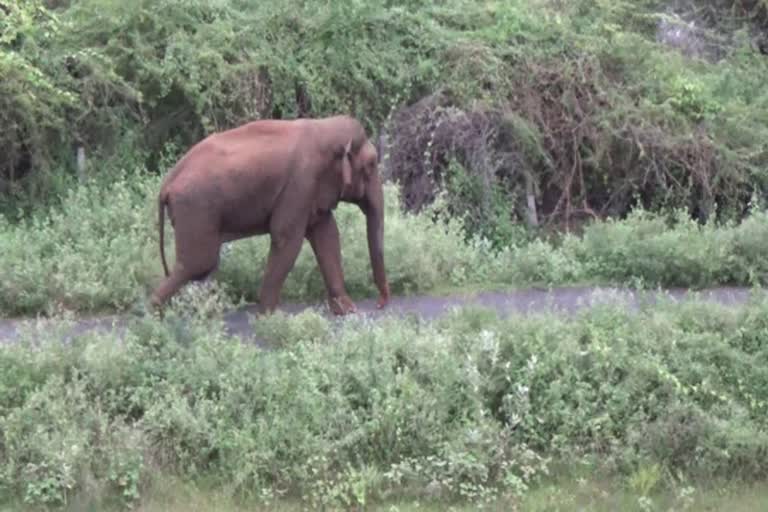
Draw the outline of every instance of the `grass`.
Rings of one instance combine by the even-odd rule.
[[[632,314],[615,305],[601,305],[567,318],[546,314],[501,319],[483,308],[466,307],[430,324],[392,318],[375,323],[351,318],[336,326],[311,310],[292,317],[279,314],[253,321],[253,332],[272,341],[275,350],[263,351],[225,335],[220,314],[231,305],[224,293],[191,293],[162,320],[135,318],[120,343],[111,333],[90,333],[63,345],[55,336],[64,319],[35,326],[20,343],[0,348],[0,493],[16,504],[102,508],[111,504],[130,504],[152,510],[193,505],[201,510],[223,499],[222,507],[287,505],[318,508],[443,506],[517,505],[526,510],[563,508],[582,502],[599,509],[648,498],[679,507],[700,493],[702,502],[731,499],[714,491],[723,487],[744,488],[765,480],[766,419],[768,299],[759,293],[743,307],[731,308],[701,302],[649,305]],[[757,486],[755,500],[765,492]]]
[[[403,214],[399,189],[391,183],[386,186],[385,262],[393,294],[426,293],[532,286],[561,286],[587,283],[626,286],[659,286],[704,287],[725,284],[752,286],[768,283],[768,261],[765,257],[768,237],[768,214],[758,209],[740,223],[694,223],[681,212],[665,215],[638,210],[625,219],[589,224],[581,235],[567,235],[557,240],[525,234],[499,251],[482,238],[467,239],[462,222],[445,216],[434,222],[432,216],[440,207],[417,214]],[[160,178],[131,171],[120,174],[114,179],[73,186],[57,206],[38,211],[28,220],[16,223],[0,217],[0,251],[4,256],[0,274],[0,315],[49,315],[61,310],[81,313],[127,310],[144,301],[162,276],[157,239],[155,197]],[[215,278],[232,300],[256,301],[268,249],[268,237],[258,237],[231,243],[222,250],[222,264]],[[365,222],[357,208],[341,204],[336,213],[342,236],[342,253],[347,289],[355,299],[375,296],[365,238]],[[284,301],[317,301],[325,297],[322,279],[308,244],[304,246],[283,290]],[[166,253],[173,262],[172,227],[166,225]]]
[[[734,484],[726,482],[711,482],[705,486],[686,485],[674,491],[657,492],[651,493],[650,502],[640,500],[641,496],[629,490],[619,481],[608,482],[584,479],[563,480],[543,484],[535,488],[521,501],[499,501],[482,505],[482,510],[497,511],[522,510],[534,512],[564,512],[586,510],[597,512],[662,510],[669,511],[707,511],[726,510],[736,512],[752,512],[758,510],[768,501],[768,487],[764,484]],[[184,484],[169,478],[162,489],[155,490],[143,503],[133,509],[137,512],[247,512],[275,511],[296,512],[306,510],[306,506],[297,501],[281,500],[269,504],[241,502],[222,492],[207,490]],[[478,504],[438,504],[416,500],[408,500],[370,505],[365,510],[387,512],[430,512],[434,511],[465,512],[478,510]],[[124,504],[106,506],[82,500],[61,509],[68,512],[115,512],[125,510]],[[0,508],[0,512],[9,512],[15,508]]]
[[[588,510],[598,512],[605,512],[618,510],[644,512],[650,510],[681,511],[687,510],[703,511],[710,510],[749,511],[760,510],[768,498],[768,488],[765,484],[747,485],[724,482],[711,482],[706,485],[681,485],[677,488],[651,493],[647,496],[634,492],[621,482],[609,482],[584,479],[577,481],[561,482],[542,486],[532,491],[518,509],[532,512]]]

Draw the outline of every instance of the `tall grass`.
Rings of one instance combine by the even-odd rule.
[[[415,214],[404,214],[397,186],[386,184],[385,259],[393,293],[426,293],[440,289],[482,286],[562,285],[589,282],[629,285],[701,287],[720,284],[763,285],[768,278],[768,261],[765,257],[768,241],[768,216],[758,210],[740,224],[696,224],[681,213],[667,217],[638,210],[625,220],[594,223],[586,228],[583,236],[567,235],[557,243],[521,235],[517,243],[498,251],[480,237],[467,240],[462,222],[450,217],[432,221],[433,210]],[[144,300],[162,277],[156,226],[156,199],[159,177],[118,171],[106,178],[70,188],[55,207],[39,210],[29,219],[15,224],[0,217],[0,312],[7,315],[49,313],[62,309],[83,312],[126,309]],[[256,301],[268,250],[268,237],[257,237],[232,243],[223,248],[221,268],[215,277],[234,299]],[[336,212],[342,236],[342,256],[348,290],[357,298],[374,295],[362,213],[351,205],[341,205]],[[305,244],[282,294],[285,301],[315,301],[324,298],[323,282],[309,245]],[[174,251],[172,236],[166,236],[166,250],[172,264]],[[169,223],[165,233],[173,233]]]

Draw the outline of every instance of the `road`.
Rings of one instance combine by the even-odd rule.
[[[495,310],[502,317],[515,313],[557,312],[569,315],[597,304],[616,303],[635,311],[644,303],[666,298],[675,301],[685,301],[694,297],[728,306],[736,306],[746,303],[755,292],[748,288],[719,287],[693,292],[683,289],[671,289],[660,291],[634,291],[626,289],[595,287],[570,287],[549,289],[527,289],[499,292],[488,292],[448,296],[416,296],[394,297],[385,310],[377,310],[373,299],[357,302],[358,314],[376,318],[386,315],[415,315],[427,320],[436,319],[454,307],[474,304]],[[64,341],[93,330],[124,330],[133,317],[127,314],[79,318],[71,328],[67,328],[61,335]],[[264,346],[269,346],[265,340],[256,339],[249,324],[250,319],[256,311],[255,304],[225,314],[226,327],[231,334]],[[0,343],[12,343],[20,339],[24,325],[35,320],[24,319],[0,320]],[[296,313],[320,304],[284,304],[279,309],[288,313]],[[329,315],[326,309],[318,309],[325,314]]]

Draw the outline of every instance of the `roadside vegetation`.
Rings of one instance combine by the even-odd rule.
[[[717,498],[712,485],[740,485],[764,481],[768,470],[766,337],[768,302],[758,295],[746,306],[732,309],[702,302],[648,306],[636,313],[625,311],[613,296],[572,318],[546,314],[502,319],[480,308],[465,308],[432,323],[392,319],[374,322],[353,319],[337,324],[310,310],[292,317],[280,314],[252,321],[253,331],[271,342],[272,349],[264,350],[225,335],[220,315],[228,306],[225,296],[197,295],[178,305],[165,320],[134,319],[120,342],[113,334],[91,333],[64,344],[55,336],[68,326],[66,317],[30,327],[23,341],[0,350],[0,490],[20,503],[103,508],[99,503],[140,504],[146,495],[158,500],[177,486],[177,498],[216,492],[233,505],[243,503],[345,508],[387,503],[491,504],[499,500],[511,509],[527,500],[604,500],[611,495],[638,510],[654,510],[653,499],[664,500],[678,510],[693,510],[695,496]],[[584,478],[583,487],[567,484]]]
[[[386,189],[385,260],[393,294],[436,293],[453,290],[498,287],[548,286],[593,283],[640,287],[703,287],[719,285],[764,286],[768,280],[768,215],[760,209],[738,223],[698,223],[681,210],[665,215],[637,208],[626,219],[588,224],[580,235],[567,234],[539,238],[522,229],[501,249],[482,237],[467,238],[465,223],[441,210],[442,198],[418,214],[403,212],[400,190],[390,183]],[[0,312],[8,316],[50,314],[63,310],[85,313],[131,309],[143,303],[162,275],[157,238],[155,196],[160,177],[148,174],[121,177],[111,172],[108,186],[98,183],[73,188],[51,210],[40,209],[20,223],[0,223],[0,252],[4,256],[0,288]],[[223,248],[221,266],[215,281],[234,300],[256,301],[269,246],[267,236],[232,243]],[[342,254],[347,288],[356,299],[376,296],[371,274],[362,215],[355,206],[342,205],[336,214],[342,237]],[[306,243],[282,293],[285,301],[322,301],[325,291],[310,247]],[[167,238],[167,253],[173,258],[173,242]]]

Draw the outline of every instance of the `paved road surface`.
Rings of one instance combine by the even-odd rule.
[[[666,298],[676,301],[689,300],[692,296],[730,306],[744,304],[754,292],[747,288],[713,288],[696,292],[679,289],[640,292],[622,289],[593,287],[578,287],[580,288],[530,289],[501,292],[490,292],[443,297],[424,296],[396,297],[384,311],[376,310],[374,299],[357,302],[360,314],[375,318],[384,315],[416,315],[428,320],[437,318],[456,306],[475,304],[496,310],[501,317],[513,313],[529,313],[550,311],[571,314],[596,304],[605,303],[618,303],[634,310],[647,301],[651,302]],[[62,336],[67,339],[95,329],[104,330],[115,329],[121,332],[132,318],[128,315],[112,315],[80,319]],[[264,340],[255,339],[249,324],[250,318],[256,310],[256,305],[251,305],[229,313],[225,317],[227,327],[230,333],[255,342],[260,345],[267,345]],[[20,335],[19,328],[31,320],[0,320],[0,343],[16,342]],[[319,304],[285,304],[280,309],[289,313],[296,313]]]

